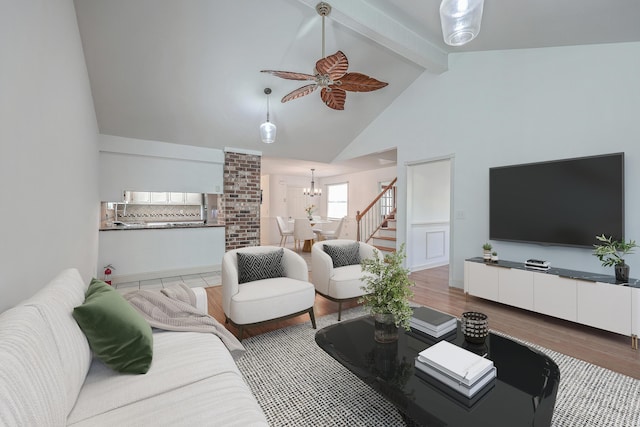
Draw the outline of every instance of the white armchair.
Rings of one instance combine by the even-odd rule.
[[[222,303],[227,323],[231,323],[239,329],[238,336],[242,339],[244,328],[269,321],[287,318],[309,313],[313,328],[317,328],[313,309],[315,296],[314,287],[308,280],[308,267],[306,261],[299,255],[289,249],[272,246],[257,246],[232,250],[225,253],[222,262]],[[237,258],[237,253],[252,254],[263,254],[283,250],[282,263],[284,270],[284,277],[266,278],[239,284],[239,274]]]
[[[375,256],[375,248],[372,246],[363,242],[357,242],[353,240],[337,239],[336,240],[322,241],[314,244],[312,248],[312,271],[312,282],[317,293],[332,301],[338,302],[338,320],[341,321],[341,314],[342,302],[359,298],[366,293],[361,289],[366,283],[361,279],[367,273],[362,271],[361,265],[357,264],[335,267],[331,256],[325,252],[323,245],[336,246],[343,246],[355,243],[359,243],[359,255],[361,259],[371,258]],[[377,256],[382,257],[379,251]]]

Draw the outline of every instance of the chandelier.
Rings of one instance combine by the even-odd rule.
[[[315,169],[311,168],[311,177],[310,188],[304,188],[303,191],[303,195],[311,197],[318,196],[318,197],[322,195],[322,190],[320,189],[316,189],[315,186],[314,177],[314,173]]]

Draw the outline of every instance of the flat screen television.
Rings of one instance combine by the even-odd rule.
[[[594,236],[604,234],[619,240],[624,237],[624,152],[595,156],[490,168],[490,239],[508,241],[592,248],[597,241]]]

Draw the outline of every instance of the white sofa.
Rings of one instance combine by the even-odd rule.
[[[241,426],[268,426],[264,414],[250,391],[227,349],[216,335],[204,333],[153,331],[153,360],[149,371],[142,375],[121,374],[111,370],[92,356],[87,340],[72,316],[73,308],[83,303],[87,284],[83,282],[77,270],[68,268],[31,298],[0,315],[0,426],[195,426],[208,425]]]

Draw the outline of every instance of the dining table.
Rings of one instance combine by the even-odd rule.
[[[302,252],[311,252],[311,248],[314,242],[314,239],[308,239],[303,242]],[[332,223],[332,221],[324,219],[309,219],[310,224],[312,227],[318,224],[327,224]],[[294,219],[290,218],[287,223],[294,224]]]

